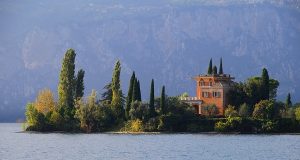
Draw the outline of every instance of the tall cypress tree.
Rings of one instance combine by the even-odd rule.
[[[58,104],[61,110],[61,113],[67,122],[68,121],[74,118],[75,111],[74,104],[74,90],[75,75],[74,77],[75,71],[75,59],[76,55],[74,50],[72,49],[68,49],[64,56],[62,63],[62,67],[60,72],[58,88]]]
[[[161,92],[160,105],[162,114],[166,114],[166,110],[165,99],[165,86],[163,86]]]
[[[266,68],[263,68],[262,73],[261,79],[262,91],[262,99],[268,100],[269,98],[269,77],[268,72]]]
[[[152,78],[150,92],[150,96],[149,107],[150,117],[153,117],[155,115],[154,100],[154,81]]]
[[[119,118],[123,118],[123,114],[122,97],[121,97],[122,95],[120,83],[120,79],[121,65],[119,60],[118,60],[115,65],[115,66],[112,79],[112,87],[111,85],[112,91],[112,97],[111,106],[113,110],[115,115]]]
[[[135,78],[135,72],[133,72],[131,78],[130,77],[130,82],[127,96],[126,101],[126,110],[125,115],[128,120],[129,117],[129,113],[131,105],[133,93],[134,82]]]
[[[137,82],[137,78],[135,77],[133,85],[132,99],[132,102],[136,101],[137,99],[138,101],[138,88],[137,90],[138,87]]]
[[[222,61],[222,57],[220,60],[219,70],[219,74],[223,74],[223,70]]]
[[[286,107],[291,107],[292,106],[291,97],[290,93],[288,93],[286,100]]]
[[[82,69],[80,69],[77,74],[76,78],[75,91],[75,99],[77,99],[83,97],[84,93],[84,79],[85,71]]]
[[[105,90],[102,94],[102,96],[101,94],[102,99],[101,101],[106,103],[107,104],[111,104],[112,98],[112,86],[111,88],[112,84],[111,82],[109,83],[106,85],[105,85],[103,89]]]
[[[217,68],[214,64],[213,69],[213,70],[212,74],[215,75],[217,74]]]
[[[212,59],[211,57],[209,64],[207,75],[208,73],[209,75],[212,74]]]
[[[137,94],[138,92],[137,96],[137,100],[140,101],[141,101],[141,94],[140,85],[140,81],[138,79],[137,84]]]

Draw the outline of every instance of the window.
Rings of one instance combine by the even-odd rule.
[[[221,92],[213,92],[213,97],[220,98],[221,96]]]
[[[209,97],[209,92],[202,92],[202,97],[207,98]]]
[[[200,81],[200,86],[205,86],[205,82],[204,81]]]

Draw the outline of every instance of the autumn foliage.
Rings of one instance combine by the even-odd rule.
[[[46,89],[48,88],[41,90],[38,95],[35,102],[34,101],[34,106],[37,110],[37,111],[46,115],[49,112],[54,110],[56,105],[54,98],[54,96],[50,89]]]

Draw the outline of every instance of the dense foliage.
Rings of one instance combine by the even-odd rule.
[[[119,120],[124,118],[124,114],[122,100],[122,93],[120,81],[121,66],[120,61],[117,61],[115,65],[115,67],[113,73],[111,86],[112,92],[112,98],[110,106],[111,106],[113,112],[118,120]]]
[[[64,128],[67,130],[71,130],[73,126],[74,122],[74,117],[75,111],[74,104],[75,78],[75,57],[76,55],[74,50],[72,49],[68,49],[63,59],[61,70],[59,78],[58,91],[58,98],[59,112],[62,113],[62,117],[64,118],[65,124]]]
[[[220,117],[219,110],[215,104],[204,105],[202,111],[206,116],[195,115],[195,108],[187,104],[179,99],[188,96],[187,92],[177,97],[168,97],[166,93],[166,87],[162,85],[160,97],[155,97],[154,87],[154,79],[151,80],[149,102],[142,102],[140,83],[134,71],[131,76],[126,99],[122,93],[120,76],[121,72],[121,62],[117,61],[114,68],[111,81],[105,87],[100,99],[97,98],[97,93],[94,89],[86,99],[84,96],[84,70],[79,70],[75,76],[75,50],[69,49],[63,58],[58,87],[58,102],[54,98],[54,94],[48,89],[41,90],[37,96],[35,102],[26,104],[26,130],[35,131],[49,131],[95,132],[113,131],[136,132],[208,132],[212,131],[225,132],[257,133],[280,132],[300,132],[300,104],[292,105],[291,96],[289,93],[285,103],[275,100],[279,81],[269,78],[267,69],[263,69],[261,77],[251,77],[244,83],[236,83],[232,90],[229,91],[229,105],[225,108],[224,117]],[[217,74],[217,68],[212,66],[212,60],[210,60],[208,74]],[[223,74],[222,59],[220,61],[219,74]]]
[[[133,93],[134,86],[135,76],[135,72],[133,72],[131,78],[130,77],[130,82],[128,90],[128,93],[126,98],[126,102],[125,115],[126,119],[129,119],[129,113],[132,101]]]
[[[87,101],[85,101],[82,99],[78,100],[76,104],[76,108],[77,108],[75,116],[79,121],[80,123],[80,129],[88,133],[91,132],[100,131],[104,130],[112,124],[113,124],[114,119],[111,111],[109,107],[104,106],[100,103],[97,103],[97,96],[96,91],[93,90]]]
[[[78,99],[84,96],[84,79],[85,71],[81,69],[80,69],[77,74],[75,81],[75,99]]]

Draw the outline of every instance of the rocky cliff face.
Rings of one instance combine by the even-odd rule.
[[[111,79],[111,72],[116,59],[120,59],[122,63],[122,88],[126,93],[128,81],[131,73],[134,69],[141,81],[143,99],[148,99],[151,77],[156,80],[156,94],[159,94],[160,86],[165,84],[169,95],[177,95],[187,91],[190,95],[195,95],[195,88],[191,76],[206,72],[209,59],[212,57],[218,67],[219,58],[223,57],[224,72],[234,75],[237,81],[242,81],[251,76],[259,75],[263,67],[268,68],[270,76],[280,81],[279,98],[285,97],[287,92],[291,92],[294,100],[300,100],[299,69],[297,65],[300,57],[300,6],[298,1],[265,1],[261,0],[251,1],[169,1],[136,2],[132,1],[90,1],[77,1],[76,3],[56,1],[20,2],[16,4],[10,1],[0,1],[0,56],[0,91],[0,120],[8,119],[12,120],[23,115],[25,102],[34,100],[38,90],[47,87],[56,92],[56,88],[61,60],[67,48],[74,48],[77,52],[77,67],[86,70],[86,94],[94,88],[101,92],[101,88]]]

